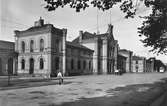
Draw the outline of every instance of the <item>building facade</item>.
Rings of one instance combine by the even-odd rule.
[[[67,33],[67,29],[62,29],[56,28],[51,24],[44,24],[44,20],[40,18],[39,20],[35,22],[33,26],[26,30],[22,31],[15,30],[15,35],[16,39],[15,44],[15,51],[18,52],[18,74],[28,75],[39,76],[44,76],[48,77],[57,75],[58,71],[60,71],[65,75],[69,75],[76,74],[80,72],[85,73],[91,73],[92,71],[92,57],[93,51],[88,48],[81,45],[76,45],[71,42],[67,42],[66,39]],[[79,61],[80,58],[82,63],[78,62],[79,67],[77,70],[73,67],[76,67],[75,61]],[[88,69],[87,67],[88,62],[90,65]],[[82,68],[83,66],[81,65],[85,64],[84,68]]]
[[[133,56],[132,59],[132,72],[146,72],[146,58],[144,57],[137,56]]]
[[[0,75],[6,75],[11,74],[9,75],[17,74],[17,63],[16,65],[17,61],[17,55],[14,51],[14,42],[4,41],[0,41]]]
[[[79,37],[78,37],[72,41],[74,42],[72,43],[76,43],[84,46],[94,51],[93,56],[93,72],[98,74],[107,73],[105,74],[114,73],[114,71],[117,67],[117,63],[118,45],[118,41],[114,39],[112,29],[113,31],[113,26],[110,24],[106,33],[102,34],[98,34],[94,33],[94,34],[87,32],[80,31],[79,33]]]
[[[126,71],[126,59],[128,59],[120,54],[118,54],[117,63],[117,68],[121,73],[125,73]]]
[[[119,54],[125,57],[126,57],[126,72],[132,72],[132,60],[133,52],[129,50],[124,49],[120,49],[119,52]]]

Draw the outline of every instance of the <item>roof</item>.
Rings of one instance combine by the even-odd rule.
[[[77,43],[73,43],[73,42],[66,41],[66,45],[69,46],[70,46],[81,49],[87,50],[93,52],[95,52],[93,50],[86,47]]]
[[[86,32],[83,33],[82,39],[84,40],[85,39],[98,38],[107,37],[108,35],[108,33],[100,34],[93,34],[86,31]],[[72,41],[74,43],[79,43],[79,35],[77,38]]]
[[[125,59],[128,58],[122,55],[122,54],[118,54],[118,57],[125,58]]]
[[[120,48],[119,53],[122,52],[127,52],[130,53],[128,52],[133,53],[132,51],[125,49],[121,49]]]
[[[3,49],[14,49],[14,47],[15,43],[13,42],[8,41],[0,40],[0,48]]]
[[[47,30],[48,31],[54,30],[59,31],[62,29],[55,28],[52,24],[45,24],[41,26],[33,26],[27,29],[22,31],[16,30],[14,31],[16,35],[30,32],[43,31]]]
[[[137,56],[133,56],[132,59],[135,60],[143,60],[145,58],[143,57]]]

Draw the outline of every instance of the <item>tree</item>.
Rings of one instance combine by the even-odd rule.
[[[125,18],[129,18],[129,17],[133,18],[135,15],[137,9],[136,7],[138,2],[142,2],[144,3],[146,7],[150,7],[152,9],[152,13],[149,15],[145,17],[140,17],[146,19],[143,22],[142,26],[138,28],[139,36],[143,36],[145,37],[142,41],[146,47],[148,46],[152,47],[152,50],[149,50],[156,53],[167,53],[167,36],[164,35],[167,35],[167,0],[43,0],[47,3],[45,7],[48,11],[52,11],[60,7],[69,6],[72,8],[76,10],[76,12],[80,12],[82,9],[84,10],[90,6],[91,4],[93,7],[97,7],[98,9],[103,11],[108,10],[113,7],[113,5],[120,3],[120,10],[124,12],[125,14]]]
[[[60,7],[69,6],[74,9],[77,11],[75,12],[80,12],[81,10],[85,10],[87,8],[91,5],[94,7],[97,7],[98,9],[103,11],[108,10],[114,6],[112,5],[115,5],[119,3],[123,3],[120,5],[120,9],[125,13],[127,13],[125,17],[127,18],[129,17],[133,17],[135,14],[136,9],[133,7],[135,7],[135,3],[131,1],[134,1],[132,0],[43,0],[47,3],[45,7],[48,11],[52,11],[55,10]]]
[[[146,6],[152,8],[152,12],[149,16],[143,17],[141,17],[145,19],[145,22],[144,20],[141,27],[140,27],[138,32],[141,34],[138,36],[143,36],[146,37],[142,40],[141,41],[145,44],[143,45],[147,47],[149,46],[153,48],[149,51],[151,51],[158,54],[166,54],[167,52],[167,0],[153,0],[155,1],[146,0],[145,3]]]

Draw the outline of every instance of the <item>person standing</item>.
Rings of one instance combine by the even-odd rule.
[[[63,77],[61,72],[59,71],[57,75],[59,82],[59,84],[60,86],[63,82]]]

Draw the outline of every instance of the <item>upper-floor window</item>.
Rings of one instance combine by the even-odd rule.
[[[30,42],[30,52],[34,52],[34,41],[32,39]]]
[[[138,64],[138,61],[136,61],[136,64]]]
[[[25,52],[25,42],[23,40],[21,43],[21,51],[24,52]]]
[[[40,58],[40,69],[43,69],[44,67],[44,62],[43,58]]]
[[[26,60],[22,59],[21,64],[21,69],[24,70],[25,68],[25,61]]]
[[[42,39],[40,39],[40,52],[43,52],[44,48],[44,40]]]

